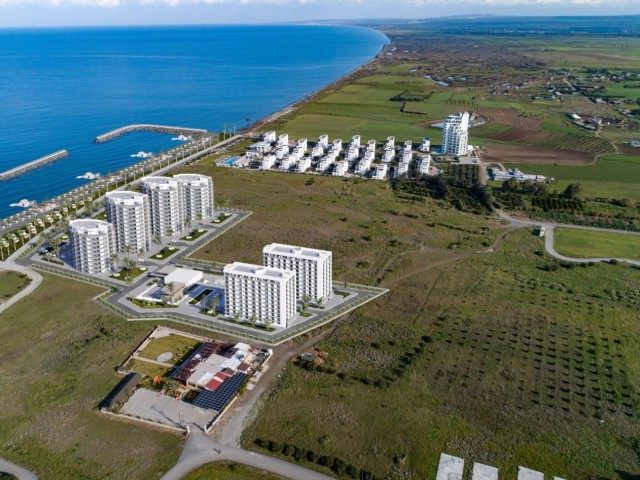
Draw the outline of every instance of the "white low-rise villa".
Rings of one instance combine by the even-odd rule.
[[[291,320],[297,315],[296,304],[296,275],[294,271],[237,262],[224,266],[225,290],[225,315],[245,321],[254,321],[262,324],[269,323],[275,326],[286,328]]]
[[[333,176],[345,176],[347,172],[349,167],[349,163],[345,160],[341,161],[336,162],[334,172],[333,171]]]
[[[376,179],[377,180],[386,180],[388,173],[388,166],[386,163],[382,163],[375,166],[375,170],[372,178]]]
[[[332,252],[328,251],[289,245],[274,243],[264,247],[263,252],[264,265],[268,267],[279,268],[296,272],[297,292],[297,299],[302,299],[306,296],[310,299],[327,299],[331,297],[333,292],[332,263]]]
[[[105,221],[84,219],[70,221],[69,226],[72,260],[74,268],[84,273],[93,274],[100,274],[109,272],[112,267],[112,255],[116,250],[116,245],[113,225]]]
[[[429,170],[431,163],[431,159],[432,161],[431,155],[423,155],[420,159],[418,163],[418,169],[420,173],[420,174],[427,175],[429,174]]]

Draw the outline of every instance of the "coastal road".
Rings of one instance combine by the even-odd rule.
[[[597,232],[612,233],[625,235],[640,236],[640,232],[621,230],[607,229],[603,228],[566,224],[559,224],[547,222],[539,222],[511,217],[500,210],[496,210],[500,218],[509,222],[511,226],[526,228],[535,227],[545,227],[545,250],[552,256],[560,260],[575,263],[602,262],[609,261],[613,259],[623,263],[640,266],[640,261],[630,259],[609,257],[585,258],[568,257],[561,254],[556,251],[554,245],[554,234],[555,228],[567,228]]]
[[[164,475],[160,480],[179,480],[192,471],[206,464],[223,461],[233,462],[250,466],[294,480],[333,480],[330,477],[280,459],[238,448],[224,446],[209,439],[200,430],[192,430],[177,464]]]
[[[31,472],[4,459],[0,458],[0,473],[5,473],[10,474],[16,477],[20,480],[38,480],[37,476]]]

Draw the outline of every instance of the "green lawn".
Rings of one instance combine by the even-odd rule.
[[[242,465],[224,462],[206,465],[186,475],[182,480],[272,480],[282,480],[282,477],[250,467]]]
[[[166,362],[177,364],[192,352],[195,348],[201,344],[199,340],[175,334],[172,334],[164,337],[152,338],[150,342],[138,356],[146,358],[156,360],[159,355],[166,352],[171,352],[173,355],[173,360]]]
[[[169,373],[169,369],[160,365],[155,364],[141,360],[137,359],[132,359],[126,364],[125,368],[132,371],[144,374],[152,379],[158,376],[162,378],[164,377],[168,377]]]
[[[640,200],[640,186],[638,180],[640,176],[640,156],[618,155],[602,156],[597,164],[582,166],[519,164],[505,164],[505,168],[518,168],[529,173],[539,174],[553,177],[558,181],[551,186],[561,191],[570,183],[577,182],[582,184],[585,196],[621,199],[625,198]]]
[[[596,258],[606,257],[624,258],[636,260],[640,260],[640,236],[610,233],[589,231],[565,228],[555,229],[554,236],[555,249],[560,253],[567,256],[573,257]]]
[[[26,275],[11,271],[0,271],[0,304],[7,300],[22,290],[32,282]]]
[[[165,247],[160,251],[156,254],[155,254],[148,258],[162,260],[167,258],[175,254],[179,251],[179,248],[175,247],[171,247],[167,246],[168,247]]]
[[[0,315],[0,337],[12,340],[3,343],[0,385],[0,456],[32,470],[42,479],[157,478],[177,461],[183,441],[180,436],[118,421],[99,413],[96,407],[119,381],[115,369],[126,355],[134,349],[151,330],[149,325],[136,322],[127,322],[109,312],[91,299],[103,289],[45,274],[43,284],[26,300],[19,302]],[[73,309],[69,307],[72,298]]]
[[[112,278],[125,281],[131,281],[143,274],[146,274],[148,270],[146,267],[135,266],[130,269],[124,268],[118,272],[110,276]]]

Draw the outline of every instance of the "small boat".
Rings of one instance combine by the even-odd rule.
[[[182,135],[182,134],[180,135],[172,138],[172,141],[182,141],[184,142],[192,140],[192,137],[190,136]]]
[[[102,176],[98,173],[96,173],[88,172],[84,174],[76,177],[78,179],[87,179],[92,180],[97,179],[101,177]]]
[[[20,202],[10,204],[11,207],[30,208],[36,205],[36,201],[30,201],[26,199],[23,199],[19,201]]]
[[[138,153],[130,155],[130,157],[135,158],[147,158],[153,155],[151,152],[149,152],[139,151]]]

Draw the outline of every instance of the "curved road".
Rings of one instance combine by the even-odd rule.
[[[7,473],[15,476],[20,480],[38,480],[37,476],[31,472],[8,461],[0,458],[0,473]]]
[[[504,220],[509,221],[512,226],[521,227],[545,227],[545,250],[552,256],[561,260],[575,263],[604,262],[612,260],[616,260],[621,263],[640,266],[640,261],[623,258],[604,257],[592,258],[582,258],[568,257],[561,254],[556,251],[554,245],[554,230],[559,227],[590,231],[621,234],[626,235],[640,236],[640,232],[609,229],[602,228],[567,224],[559,224],[544,222],[538,222],[514,218],[507,215],[502,210],[497,210],[499,217]]]
[[[20,300],[33,292],[42,282],[42,276],[31,269],[8,261],[0,261],[0,270],[6,270],[18,272],[26,275],[31,279],[31,283],[24,289],[0,305],[0,313],[7,309]]]
[[[294,480],[333,480],[332,478],[309,469],[269,456],[233,447],[224,446],[209,439],[200,431],[194,430],[189,436],[182,454],[179,459],[177,464],[164,475],[160,480],[179,480],[194,469],[213,462],[226,461],[239,463],[250,466]]]

